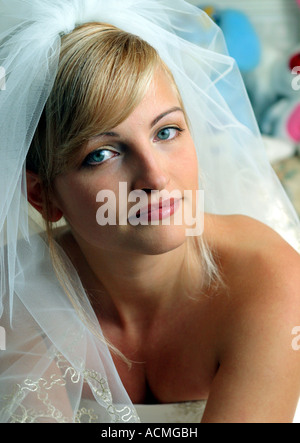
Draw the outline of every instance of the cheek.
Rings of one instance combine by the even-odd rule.
[[[104,235],[108,228],[111,236],[118,219],[117,215],[119,198],[118,187],[110,180],[101,180],[100,184],[96,176],[89,180],[89,177],[67,177],[69,178],[58,182],[56,187],[57,193],[57,201],[66,219],[74,231],[82,237],[88,239],[90,235],[97,236]],[[115,200],[110,195],[108,199],[102,196],[107,195],[106,190],[113,193]],[[103,219],[106,226],[108,219],[111,220],[112,227],[102,226]],[[105,191],[100,198],[98,195],[100,191]]]
[[[195,179],[196,176],[197,184],[198,187],[199,166],[199,163],[198,158],[194,144],[193,142],[192,144],[191,153],[189,158],[190,160],[190,170],[193,177]]]
[[[178,156],[174,163],[174,170],[176,170],[179,178],[180,176],[181,178],[182,185],[187,191],[188,189],[192,190],[198,187],[198,160],[196,152],[193,143],[190,142],[183,148],[180,156]]]
[[[65,218],[69,221],[70,224],[86,223],[90,223],[94,220],[96,224],[96,216],[97,204],[96,199],[97,191],[86,182],[73,180],[69,179],[64,181],[59,181],[56,186],[56,199],[60,208],[64,214]]]

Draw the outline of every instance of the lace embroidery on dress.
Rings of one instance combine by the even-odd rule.
[[[96,399],[98,398],[100,403],[101,404],[105,403],[107,407],[107,413],[111,416],[112,422],[116,423],[121,422],[130,422],[134,421],[138,422],[139,419],[135,410],[129,406],[120,405],[120,407],[117,407],[113,404],[111,392],[108,385],[107,379],[102,377],[100,374],[94,371],[90,371],[86,370],[84,373],[84,380],[89,383],[89,387],[90,386]]]
[[[63,416],[62,412],[53,405],[49,399],[49,395],[47,391],[51,390],[55,386],[65,386],[65,381],[61,378],[57,378],[57,375],[52,375],[49,382],[43,378],[35,381],[28,379],[23,382],[23,386],[19,384],[15,385],[13,393],[9,396],[5,398],[7,402],[5,409],[6,412],[10,413],[11,418],[9,423],[36,423],[42,421],[53,421],[59,423],[67,423],[71,420]],[[40,405],[41,409],[39,410],[32,408],[25,407],[22,403],[29,393],[34,393]]]
[[[56,353],[56,366],[61,371],[60,375],[56,373],[51,375],[48,380],[45,378],[40,378],[36,380],[25,379],[23,384],[16,384],[11,394],[5,397],[6,405],[2,411],[10,416],[9,423],[30,423],[45,422],[68,423],[73,422],[73,417],[66,417],[53,403],[50,398],[49,393],[54,389],[65,388],[68,383],[78,384],[82,379],[90,384],[95,397],[111,417],[111,422],[122,422],[139,421],[138,417],[134,408],[127,406],[116,407],[112,401],[112,397],[107,380],[95,371],[84,370],[82,375],[73,367],[69,365],[67,361],[60,353]],[[98,422],[100,417],[91,409],[82,408],[77,411],[75,419],[75,423]],[[30,395],[29,402],[39,405],[33,408],[24,405],[23,402]],[[59,397],[61,391],[55,392],[54,397]]]
[[[94,409],[90,408],[89,409],[82,407],[84,408],[79,409],[76,416],[75,421],[75,423],[98,423],[98,415],[96,415]]]

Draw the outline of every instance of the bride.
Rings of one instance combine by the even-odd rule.
[[[0,416],[2,422],[34,422],[129,421],[148,420],[154,409],[173,407],[177,415],[187,403],[194,411],[191,421],[215,422],[293,422],[300,391],[300,355],[292,346],[294,328],[300,324],[299,301],[300,292],[299,223],[292,208],[269,165],[235,64],[226,54],[220,32],[204,13],[182,1],[143,1],[112,1],[103,12],[103,1],[33,1],[31,5],[23,1],[0,2],[6,16],[21,20],[13,26],[0,22],[2,46],[0,59],[6,61],[7,84],[0,110],[9,109],[1,126],[4,142],[1,154],[8,172],[1,166],[6,193],[2,200],[1,269],[2,324],[7,332],[7,350],[0,355]],[[196,33],[189,37],[180,25],[183,16]],[[42,229],[34,220],[39,213],[46,224]],[[24,66],[37,58],[40,69]],[[32,218],[24,199],[38,212]],[[141,203],[136,206],[130,194],[138,196]],[[120,192],[121,183],[126,184],[127,196]],[[199,190],[204,189],[203,214]],[[20,50],[20,59],[13,54],[12,47]]]

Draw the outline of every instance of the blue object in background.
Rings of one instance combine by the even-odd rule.
[[[234,10],[224,10],[218,14],[217,23],[223,31],[229,53],[237,62],[241,71],[248,71],[253,69],[259,65],[261,56],[261,47],[259,39],[255,30],[247,16],[242,12]]]
[[[254,69],[259,65],[261,57],[261,46],[259,38],[255,29],[251,23],[247,15],[240,11],[231,9],[218,10],[212,7],[199,7],[207,12],[218,25],[222,29],[228,49],[229,54],[235,59],[241,71],[246,72]]]

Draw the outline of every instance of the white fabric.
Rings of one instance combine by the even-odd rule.
[[[154,46],[172,71],[180,89],[190,119],[203,180],[199,185],[205,189],[206,211],[221,214],[237,213],[249,215],[273,227],[296,248],[300,250],[299,220],[270,165],[236,64],[227,54],[223,37],[218,27],[200,10],[181,0],[48,0],[0,0],[0,63],[5,73],[5,90],[0,90],[0,279],[0,325],[5,328],[7,335],[6,351],[0,354],[0,422],[75,422],[81,401],[83,381],[87,382],[102,412],[100,420],[104,422],[132,422],[140,420],[116,371],[108,348],[86,324],[66,295],[54,274],[47,244],[40,230],[28,216],[24,170],[25,161],[29,146],[56,75],[60,49],[60,36],[73,30],[77,25],[91,21],[107,22],[140,36]],[[76,303],[91,320],[96,331],[101,335],[101,330],[77,274],[66,257],[65,262],[71,276],[66,284]]]
[[[202,417],[203,417],[206,405],[206,401],[196,401],[175,403],[161,404],[135,405],[135,408],[139,416],[142,423],[164,423],[162,424],[171,423],[193,423],[197,424],[201,423]],[[99,422],[99,417],[97,413],[98,407],[96,402],[89,400],[84,400],[80,406],[80,412],[78,415],[78,422],[83,423],[95,423]]]

